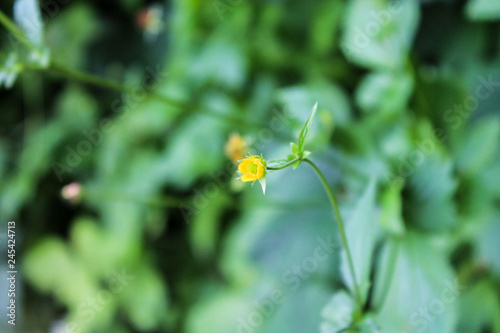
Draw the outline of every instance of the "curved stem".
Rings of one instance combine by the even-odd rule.
[[[294,158],[296,159],[291,160],[287,163],[281,166],[277,167],[268,167],[267,170],[279,170],[283,169],[292,165],[298,161],[299,161],[299,158]]]
[[[354,284],[356,300],[360,311],[363,307],[361,294],[356,277],[353,261],[345,231],[344,224],[333,192],[324,176],[317,166],[309,159],[304,159],[303,161],[309,164],[314,169],[321,181],[327,193],[337,219],[339,229],[343,246],[346,252],[350,271]]]

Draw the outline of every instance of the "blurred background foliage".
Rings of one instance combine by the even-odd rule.
[[[7,220],[17,221],[17,259],[20,266],[18,332],[71,332],[69,324],[79,332],[185,332],[189,333],[270,332],[338,332],[355,320],[363,332],[401,333],[406,332],[500,332],[500,6],[498,0],[440,1],[331,0],[305,1],[184,0],[159,2],[141,0],[85,1],[42,0],[37,4],[30,0],[18,0],[13,14],[14,1],[2,1],[0,9],[26,30],[32,48],[23,46],[4,28],[1,36],[0,219],[4,236]],[[353,312],[352,285],[339,244],[337,227],[321,185],[307,165],[269,174],[267,194],[234,181],[236,168],[224,151],[231,134],[238,133],[249,150],[270,159],[285,157],[315,101],[320,103],[308,150],[337,193],[366,303],[362,318]],[[443,293],[458,282],[452,302],[443,300]],[[327,260],[319,261],[313,257],[319,245],[327,252]],[[72,183],[65,198],[61,198],[62,187]],[[5,307],[8,297],[2,293],[0,303]],[[0,330],[10,329],[3,317]]]

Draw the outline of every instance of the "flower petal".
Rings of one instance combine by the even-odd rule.
[[[256,175],[258,179],[263,178],[261,177],[265,176],[265,173],[266,169],[262,163],[260,161],[257,165],[257,173]]]
[[[248,172],[247,167],[248,163],[249,163],[247,159],[246,159],[242,161],[241,164],[238,165],[238,171],[243,174],[249,173]]]
[[[242,174],[241,181],[243,182],[247,182],[254,181],[258,178],[257,177],[256,175],[248,174],[244,174],[243,176]]]

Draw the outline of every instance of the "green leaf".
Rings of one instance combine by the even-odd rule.
[[[375,203],[376,181],[372,178],[366,189],[350,216],[346,222],[346,233],[354,265],[354,268],[357,280],[356,282],[361,290],[361,296],[365,301],[370,285],[370,275],[372,259],[375,245],[380,233],[379,223],[375,209]],[[345,251],[342,251],[342,262],[341,269],[344,280],[352,292],[355,292],[354,283]]]
[[[403,183],[401,182],[396,182],[388,187],[382,194],[381,203],[382,204],[380,222],[381,220],[381,227],[391,234],[400,235],[405,232],[405,228],[402,213],[402,209],[403,203],[402,196],[401,191],[402,193]]]
[[[497,275],[495,276],[500,277],[500,256],[497,254],[500,253],[500,242],[498,241],[500,238],[500,219],[497,217],[485,224],[481,231],[477,237],[476,241],[476,245],[478,261],[487,265],[492,274]],[[480,221],[474,221],[475,224]]]
[[[465,9],[466,15],[470,20],[477,21],[494,21],[500,19],[500,2],[492,0],[469,0]]]
[[[408,72],[398,72],[396,73],[379,71],[368,74],[363,80],[356,91],[356,102],[364,112],[373,112],[387,114],[401,113],[405,111],[409,99],[413,90],[413,78]]]
[[[453,165],[450,159],[442,157],[439,154],[435,153],[430,155],[425,155],[424,160],[419,164],[415,164],[407,163],[406,168],[412,172],[405,188],[405,201],[403,207],[403,215],[406,221],[424,230],[431,231],[444,230],[450,228],[457,223],[457,215],[454,198],[457,182],[453,174]]]
[[[320,327],[322,333],[336,333],[350,326],[354,320],[355,302],[351,295],[344,291],[340,291],[334,294],[326,306],[322,309],[322,316],[324,320]]]
[[[208,197],[204,203],[197,209],[193,210],[194,215],[190,223],[190,236],[191,246],[193,249],[194,255],[202,260],[210,259],[215,253],[217,240],[219,235],[219,229],[222,221],[221,219],[225,208],[228,204],[230,202],[226,192],[221,189],[214,194],[214,197]]]
[[[290,147],[291,145],[293,155],[296,157],[298,157],[300,152],[299,148],[297,144],[293,142],[290,142]]]
[[[330,289],[323,285],[319,285],[312,283],[305,283],[296,291],[285,294],[283,304],[276,304],[275,313],[269,317],[269,322],[265,323],[262,330],[257,329],[255,332],[262,333],[290,332],[317,332],[321,321],[321,311],[326,301],[327,302]]]
[[[381,329],[380,331],[380,326],[374,317],[370,314],[366,315],[365,315],[362,321],[355,327],[357,328],[359,333],[382,333]]]
[[[98,18],[92,8],[91,4],[87,2],[76,2],[65,10],[61,10],[47,22],[46,32],[45,30],[46,39],[45,43],[52,53],[52,58],[58,62],[72,68],[83,68],[86,61],[85,52],[89,43],[96,38],[99,29],[99,24],[87,24],[90,22],[98,22]]]
[[[498,117],[484,117],[484,118],[476,122],[469,131],[459,138],[458,146],[455,153],[458,167],[461,172],[470,176],[474,176],[489,162],[493,159],[496,152],[499,147],[500,129],[500,122]]]
[[[166,289],[166,285],[158,271],[149,264],[145,263],[141,263],[138,267],[128,272],[122,269],[130,278],[129,284],[125,285],[122,292],[117,294],[129,319],[139,331],[152,331],[159,326],[168,314],[168,293]]]
[[[497,287],[489,279],[485,279],[480,281],[467,290],[460,299],[460,314],[461,314],[458,326],[458,332],[480,332],[482,328],[487,327],[495,328],[491,332],[499,332],[500,326],[500,302],[497,297],[498,293]]]
[[[10,89],[14,84],[18,76],[21,71],[21,66],[17,63],[18,58],[15,52],[11,52],[5,61],[2,67],[0,67],[0,89],[3,85],[6,89]]]
[[[428,333],[455,333],[455,327],[458,317],[458,298],[464,287],[456,280],[448,260],[446,251],[430,240],[422,235],[414,233],[408,233],[402,238],[398,248],[397,257],[393,270],[384,270],[385,274],[377,278],[375,284],[375,295],[379,294],[378,298],[383,300],[381,308],[377,310],[376,318],[381,327],[381,331],[385,333],[417,332]],[[383,261],[391,261],[391,251],[383,251]],[[386,282],[390,282],[387,293],[380,291],[386,288]],[[395,246],[392,241],[385,246]]]
[[[282,104],[289,115],[294,118],[298,119],[302,119],[305,110],[309,109],[311,104],[317,103],[322,105],[321,110],[325,117],[318,123],[324,132],[330,132],[333,126],[344,126],[350,123],[353,115],[348,94],[343,87],[328,80],[322,79],[315,79],[300,85],[291,86],[280,89],[277,94],[277,100]],[[304,121],[294,122],[291,127],[299,129]],[[322,134],[314,132],[314,136]]]
[[[346,56],[347,60],[370,69],[402,69],[406,64],[409,50],[417,30],[420,17],[419,3],[415,1],[375,1],[355,0],[350,2],[345,13],[344,27],[341,46]]]
[[[198,303],[191,307],[187,316],[186,323],[186,333],[193,333],[203,332],[207,333],[237,332],[238,326],[242,327],[246,324],[242,323],[250,313],[254,311],[250,296],[246,293],[232,289],[222,290],[213,286],[215,292],[211,295],[202,296]],[[248,332],[254,332],[254,329]]]
[[[312,109],[310,114],[306,122],[305,122],[301,132],[299,136],[298,145],[299,152],[302,152],[309,134],[310,129],[312,125],[317,109],[318,105],[317,101]]]

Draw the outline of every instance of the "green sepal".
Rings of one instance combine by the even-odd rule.
[[[267,181],[266,183],[266,178],[265,176],[259,179],[258,180],[261,185],[263,192],[264,196],[266,191],[266,187]]]
[[[298,140],[298,146],[299,152],[302,152],[309,134],[310,129],[312,125],[317,109],[318,105],[318,102],[316,102],[312,109],[310,114],[303,127]]]
[[[300,151],[299,147],[296,143],[292,142],[290,142],[291,150],[292,148],[292,153],[294,156],[295,157],[299,157]]]

